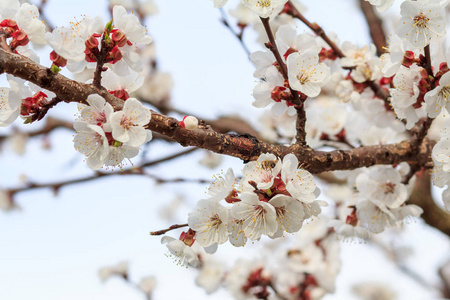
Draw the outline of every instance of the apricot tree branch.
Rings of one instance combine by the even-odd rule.
[[[272,153],[282,158],[289,153],[295,154],[305,169],[313,173],[319,173],[332,170],[348,170],[380,164],[392,164],[404,161],[423,165],[428,162],[431,151],[430,141],[426,139],[419,145],[410,140],[394,144],[358,147],[350,150],[338,150],[329,152],[317,151],[299,144],[293,145],[289,147],[281,145],[274,145],[257,140],[254,136],[247,134],[225,134],[216,132],[204,122],[200,123],[199,128],[192,130],[188,130],[179,126],[179,121],[174,118],[152,112],[152,119],[146,127],[151,130],[161,134],[177,142],[183,146],[193,146],[209,150],[218,153],[236,157],[245,161],[256,160],[263,153]],[[115,110],[120,110],[123,106],[124,101],[109,93],[104,89],[71,80],[60,74],[54,74],[51,70],[40,65],[21,55],[10,53],[0,49],[0,64],[5,72],[31,82],[54,93],[66,102],[79,102],[84,103],[89,94],[97,93],[113,106]]]
[[[369,28],[371,38],[377,50],[377,55],[381,56],[385,52],[384,48],[386,47],[386,38],[384,30],[382,24],[382,20],[378,16],[375,11],[372,5],[367,1],[363,0],[359,0],[360,4],[361,11],[363,12],[367,24]]]

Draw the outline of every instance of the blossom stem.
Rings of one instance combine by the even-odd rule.
[[[101,88],[101,78],[102,80],[101,73],[105,70],[103,66],[104,66],[106,56],[111,49],[110,48],[106,43],[105,36],[105,32],[102,37],[101,43],[101,47],[100,52],[96,58],[97,60],[96,70],[95,71],[93,81],[93,85],[98,88]]]
[[[306,114],[304,108],[303,102],[300,100],[298,92],[289,87],[290,90],[293,97],[293,103],[295,104],[295,108],[297,112],[296,131],[296,139],[297,143],[301,145],[306,146],[306,132],[305,128],[306,122]],[[279,66],[281,72],[286,82],[290,79],[288,79],[287,66],[283,61],[277,47],[269,22],[269,18],[260,18],[262,22],[268,37],[269,41],[266,45],[269,49],[274,55],[276,59]]]
[[[174,159],[192,152],[199,148],[191,148],[184,151],[155,160],[145,163],[127,170],[122,171],[108,172],[95,172],[94,175],[81,178],[51,183],[42,184],[30,183],[23,187],[19,188],[12,189],[8,189],[8,191],[12,197],[17,193],[34,189],[45,188],[51,188],[56,194],[61,187],[65,186],[79,183],[86,182],[97,179],[107,176],[116,175],[140,175],[148,177],[153,179],[159,183],[184,182],[209,183],[211,182],[210,180],[200,179],[185,179],[181,178],[169,179],[164,179],[160,178],[155,175],[145,173],[143,168],[151,166]]]
[[[157,235],[162,235],[168,232],[169,231],[176,229],[185,227],[190,226],[187,223],[185,224],[175,224],[170,226],[169,228],[161,230],[150,232],[150,235],[156,236]]]
[[[279,66],[281,72],[285,80],[288,80],[287,68],[282,59],[277,47],[270,25],[269,20],[269,18],[260,18],[263,24],[265,30],[267,34],[269,41],[269,42],[266,46],[274,55]]]
[[[302,22],[319,36],[332,48],[336,55],[340,58],[345,57],[345,56],[336,44],[328,37],[324,31],[318,24],[314,23],[312,23],[305,18],[295,7],[290,0],[289,2],[288,0],[289,5],[289,9],[285,12],[295,18],[299,19]]]
[[[224,26],[228,28],[231,33],[236,37],[241,45],[241,46],[248,56],[250,56],[251,53],[246,44],[244,43],[243,38],[243,27],[240,33],[235,32],[233,28],[231,26],[228,21],[227,16],[223,8],[220,8],[219,10],[221,14],[221,21]]]

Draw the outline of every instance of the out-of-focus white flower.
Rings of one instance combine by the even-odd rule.
[[[357,284],[353,285],[352,292],[356,295],[362,300],[394,300],[398,298],[395,292],[385,284],[373,282],[362,282]]]
[[[155,277],[153,276],[150,276],[142,278],[138,286],[140,290],[141,290],[146,294],[151,294],[154,290],[156,286],[157,282]]]
[[[197,255],[193,249],[180,240],[167,236],[162,236],[161,243],[166,245],[170,252],[174,257],[178,265],[187,266],[188,264],[194,267],[198,265],[199,260]]]
[[[157,71],[153,74],[145,77],[144,83],[142,87],[138,91],[139,96],[146,100],[150,101],[151,103],[155,103],[163,101],[168,100],[170,91],[173,86],[173,81],[171,75],[167,73]]]
[[[20,111],[20,107],[22,100],[22,94],[21,89],[18,82],[12,77],[8,77],[8,81],[10,85],[10,88],[4,87],[0,88],[0,127],[4,127],[8,126],[18,118]]]
[[[119,262],[119,263],[113,266],[106,266],[99,269],[98,274],[100,278],[103,282],[113,276],[128,277],[128,263],[126,262]]]
[[[216,8],[220,8],[224,6],[226,4],[228,0],[214,0],[214,7]]]
[[[14,204],[13,200],[7,191],[0,189],[0,209],[4,211],[9,211],[14,209],[18,207]]]
[[[341,58],[341,65],[344,67],[353,67],[370,62],[375,58],[376,48],[373,44],[367,45],[361,48],[348,41],[344,41],[341,47],[342,52],[345,54],[345,57]]]
[[[383,12],[390,8],[392,5],[394,1],[395,0],[365,0],[370,2],[370,4],[376,6],[376,7],[379,12]]]
[[[341,220],[330,220],[328,224],[328,226],[332,227],[339,238],[341,238],[344,242],[349,241],[356,240],[361,242],[362,241],[366,240],[369,236],[369,232],[364,228],[360,226],[354,226],[350,224],[348,224]]]
[[[208,151],[203,152],[205,153],[202,159],[199,160],[200,165],[202,165],[208,168],[213,169],[219,166],[222,162],[222,156],[215,153]]]
[[[245,6],[241,1],[235,9],[231,9],[229,10],[229,14],[235,18],[236,18],[237,23],[242,26],[248,25],[253,23],[259,21],[257,16],[246,6]]]
[[[444,36],[446,32],[445,15],[445,11],[444,7],[435,1],[421,0],[416,1],[406,0],[401,4],[401,13],[402,17],[399,22],[398,33],[400,37],[409,41],[414,48],[422,48],[429,44],[431,40]]]
[[[25,153],[26,147],[27,142],[29,138],[27,134],[23,132],[15,132],[10,136],[9,136],[7,140],[11,147],[15,154],[22,155]]]
[[[195,281],[197,285],[205,289],[207,294],[211,294],[219,288],[220,284],[224,278],[226,270],[224,265],[219,262],[215,260],[209,259],[204,259],[203,264],[199,273]]]
[[[368,172],[361,173],[356,179],[356,187],[362,197],[370,200],[371,201],[383,210],[386,208],[399,208],[407,199],[407,192],[406,187],[402,182],[402,178],[399,172],[391,166],[376,166],[369,168]]]

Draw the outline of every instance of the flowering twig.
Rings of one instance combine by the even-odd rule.
[[[319,173],[332,170],[348,170],[376,164],[391,164],[405,161],[416,162],[423,165],[428,162],[431,151],[430,144],[427,139],[419,146],[420,150],[416,154],[416,146],[409,140],[394,144],[359,147],[351,150],[340,150],[328,152],[316,151],[298,144],[288,147],[281,145],[274,145],[260,141],[250,135],[242,135],[217,133],[205,124],[199,124],[199,128],[195,130],[188,130],[180,127],[177,119],[152,112],[152,118],[146,128],[159,133],[185,146],[193,146],[209,150],[218,153],[237,157],[245,161],[256,160],[263,153],[272,153],[279,157],[283,157],[289,153],[295,154],[303,164],[304,168],[313,173]],[[71,80],[60,74],[48,75],[46,68],[23,56],[7,52],[0,49],[0,62],[5,72],[31,82],[55,93],[59,98],[64,99],[68,102],[84,102],[89,94],[96,93],[100,95],[117,110],[123,109],[124,101],[102,89],[98,89],[91,85]]]
[[[190,153],[198,149],[199,148],[191,148],[181,152],[171,155],[162,158],[145,163],[127,170],[110,172],[95,172],[94,175],[89,176],[81,178],[68,180],[52,183],[41,184],[31,183],[27,183],[26,186],[20,188],[8,189],[8,191],[11,197],[18,193],[34,189],[47,188],[51,188],[56,194],[61,187],[74,184],[91,181],[97,179],[107,176],[118,175],[140,175],[148,177],[154,179],[159,183],[180,182],[187,182],[208,183],[211,182],[203,179],[184,179],[180,178],[170,179],[162,179],[155,175],[147,174],[144,172],[143,168],[153,166],[163,162],[165,162]]]
[[[45,104],[43,106],[39,111],[31,116],[31,121],[38,121],[44,118],[48,111],[59,103],[62,102],[64,102],[64,100],[57,97],[54,97],[53,99],[49,101]]]
[[[105,71],[105,69],[103,66],[105,62],[105,59],[108,53],[111,49],[111,47],[107,45],[105,37],[105,32],[101,40],[101,48],[99,53],[96,57],[97,62],[96,67],[96,69],[94,73],[93,84],[95,87],[100,88],[101,86],[101,73]]]
[[[312,23],[305,18],[295,7],[290,0],[289,2],[288,0],[289,7],[286,12],[288,14],[295,18],[299,19],[302,22],[308,27],[317,35],[321,37],[333,50],[337,56],[341,58],[345,56],[336,44],[329,38],[321,27],[316,23]]]
[[[385,52],[386,40],[384,30],[382,25],[382,21],[375,12],[373,6],[368,1],[364,0],[360,0],[360,6],[366,20],[366,22],[369,28],[371,38],[377,50],[377,54],[380,56]]]
[[[185,227],[190,226],[187,224],[175,224],[166,229],[150,232],[150,235],[156,236],[157,235],[162,235],[168,232],[169,231],[176,229]]]
[[[244,42],[243,40],[243,36],[244,28],[241,28],[241,32],[239,33],[235,32],[234,30],[229,23],[228,20],[227,16],[223,8],[220,8],[219,10],[221,14],[221,21],[224,26],[228,28],[231,33],[236,37],[241,45],[241,46],[248,56],[250,56],[251,53],[247,46]]]
[[[292,101],[295,105],[297,113],[296,132],[296,139],[297,143],[301,145],[306,146],[306,132],[305,128],[306,120],[306,114],[304,108],[303,101],[301,101],[298,92],[289,87],[291,94],[293,97]],[[279,66],[281,72],[285,81],[288,81],[287,65],[283,61],[277,47],[269,22],[269,18],[260,18],[263,24],[265,30],[267,34],[269,41],[266,46],[274,55]]]

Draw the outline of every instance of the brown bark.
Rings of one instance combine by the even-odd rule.
[[[379,17],[375,11],[373,6],[367,1],[363,0],[359,0],[361,9],[365,17],[367,24],[369,28],[371,38],[377,49],[377,53],[379,56],[385,53],[384,47],[386,47],[386,38],[384,30],[382,25],[382,21]]]
[[[418,147],[413,139],[396,144],[360,147],[349,150],[338,150],[329,152],[317,151],[302,145],[293,145],[289,147],[281,145],[274,145],[259,141],[253,136],[249,134],[225,134],[216,132],[208,125],[202,122],[197,130],[187,130],[179,126],[179,121],[174,118],[152,112],[152,119],[147,128],[161,134],[179,143],[183,146],[194,146],[218,153],[237,157],[245,161],[255,160],[260,154],[269,152],[281,157],[293,152],[298,158],[303,167],[313,173],[319,173],[334,170],[349,170],[361,167],[366,167],[378,164],[393,164],[405,161],[422,165],[429,161],[430,147],[427,139]],[[105,89],[97,88],[92,85],[82,83],[71,80],[60,74],[53,74],[50,69],[41,66],[23,56],[0,50],[0,70],[29,81],[55,93],[57,97],[67,102],[79,102],[84,103],[89,94],[97,93],[105,98],[117,111],[123,107],[123,100],[119,99],[108,93]]]
[[[441,209],[434,201],[431,194],[430,173],[431,172],[427,171],[425,173],[417,178],[414,189],[408,202],[410,204],[414,204],[420,206],[424,211],[421,216],[424,221],[429,225],[439,230],[448,236],[450,236],[450,215],[446,212]]]

